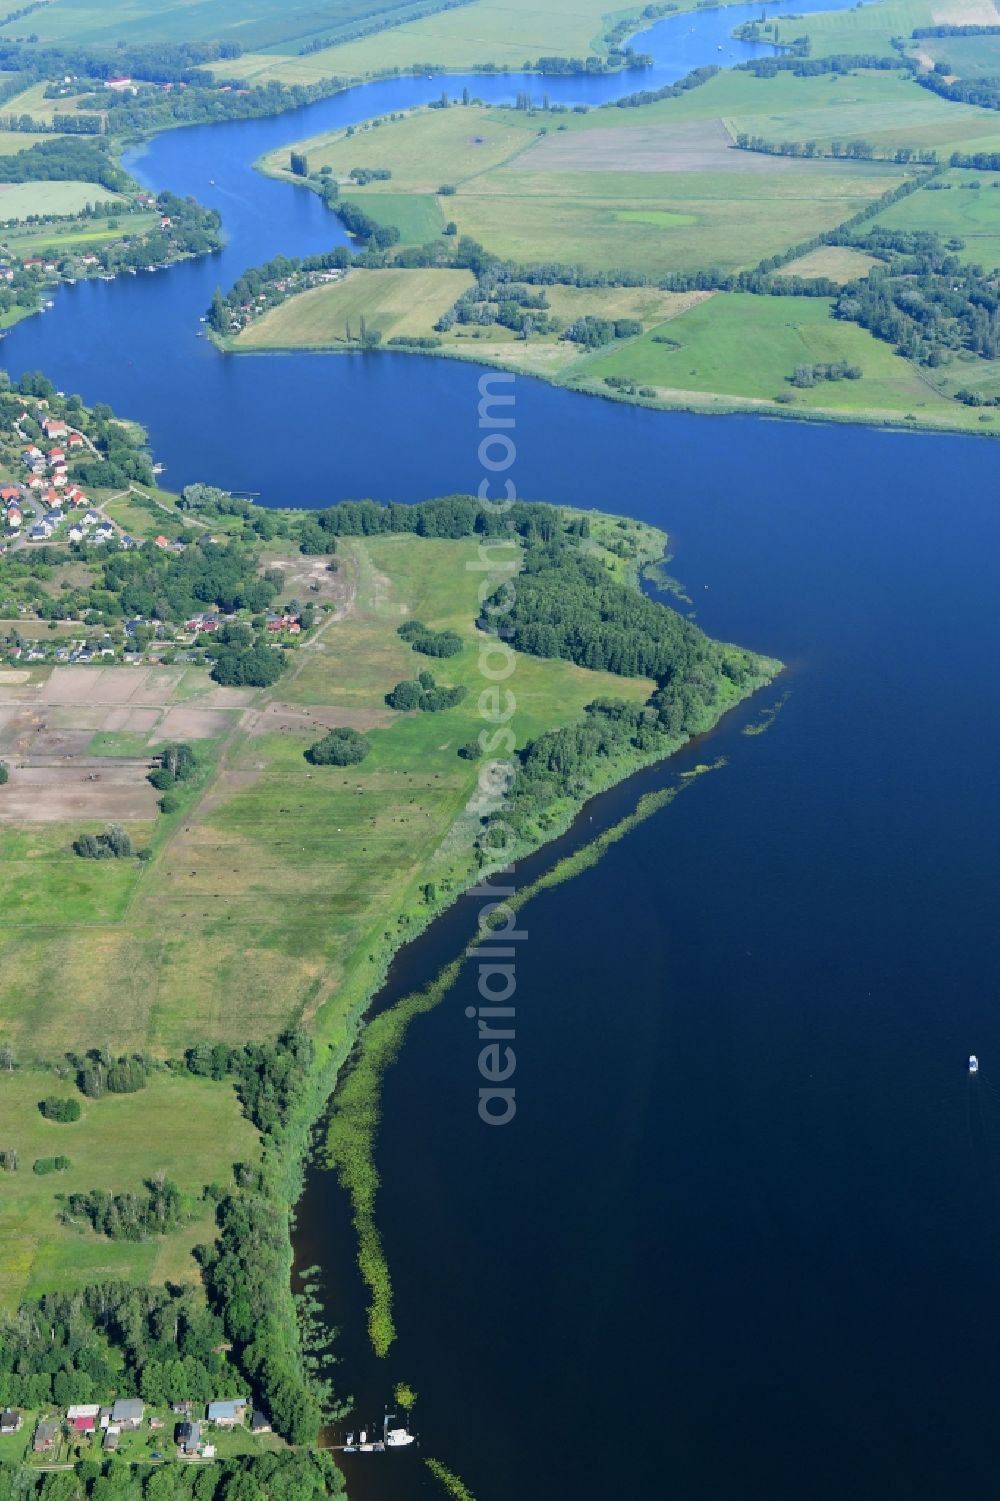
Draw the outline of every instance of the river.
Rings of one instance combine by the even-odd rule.
[[[348,1460],[352,1495],[390,1501],[442,1494],[420,1462],[433,1454],[460,1475],[479,1501],[569,1501],[576,1497],[733,1501],[775,1498],[937,1501],[993,1491],[997,1470],[1000,1130],[997,916],[1000,911],[996,563],[1000,538],[995,445],[954,437],[658,413],[592,400],[519,378],[516,479],[523,495],[618,509],[665,526],[703,628],[785,659],[787,679],[674,763],[608,795],[570,838],[580,839],[696,759],[729,758],[582,875],[527,906],[517,974],[518,1117],[501,1131],[479,1123],[471,971],[439,1009],[415,1024],[384,1093],[379,1216],[396,1290],[397,1344],[384,1368],[368,1354],[345,1203],[327,1174],[314,1170],[299,1214],[299,1263],[321,1262],[341,1355],[340,1380],[371,1420],[397,1378],[416,1386],[420,1453]],[[134,165],[148,183],[194,193],[222,209],[229,241],[220,256],[159,274],[63,289],[52,312],[17,326],[3,346],[10,369],[43,368],[60,384],[145,421],[174,486],[199,477],[296,504],[361,495],[411,499],[477,484],[476,368],[404,356],[223,358],[195,335],[211,290],[274,252],[308,253],[341,238],[315,196],[257,178],[249,163],[264,150],[317,129],[436,96],[443,80],[377,83],[278,120],[178,131],[159,137]],[[653,29],[657,83],[710,59],[741,11],[666,20]],[[402,994],[458,949],[472,914],[461,905],[400,956],[386,992]],[[622,79],[546,80],[552,98],[613,97]],[[745,738],[740,728],[786,688],[791,697],[767,734]],[[468,79],[472,91],[500,98],[539,80]]]

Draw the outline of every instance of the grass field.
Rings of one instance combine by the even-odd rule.
[[[351,327],[353,339],[357,340],[362,317],[370,329],[380,329],[384,341],[395,335],[428,335],[439,318],[473,282],[472,273],[458,270],[390,270],[352,271],[340,282],[315,288],[292,298],[249,326],[235,341],[235,348],[249,349],[329,347],[347,343],[347,325]]]
[[[419,63],[454,71],[490,62],[517,68],[544,55],[583,55],[600,49],[599,38],[609,12],[606,0],[552,0],[542,8],[525,0],[476,0],[473,4],[395,26],[390,30],[300,57],[261,52],[240,58],[241,75],[260,83],[272,78],[287,82],[309,82],[329,76],[363,76],[398,68],[404,71]]]
[[[910,364],[858,326],[831,318],[826,298],[772,298],[741,294],[717,294],[671,322],[665,331],[675,345],[657,343],[651,334],[609,351],[600,351],[585,367],[574,370],[574,382],[594,387],[607,376],[623,376],[650,385],[673,400],[686,393],[706,404],[773,404],[779,392],[793,395],[790,410],[897,419],[909,415],[973,429],[977,419],[965,409],[946,401]],[[839,361],[861,366],[862,380],[818,383],[807,390],[790,386],[789,379],[798,365]]]
[[[145,234],[159,223],[159,215],[150,213],[127,213],[113,219],[106,217],[79,219],[74,222],[40,225],[28,224],[0,233],[0,246],[19,255],[27,256],[47,252],[60,254],[108,243],[128,236]],[[91,193],[88,201],[93,202],[96,194],[99,198],[104,191],[90,184]],[[0,189],[0,206],[5,202]]]
[[[6,113],[16,115],[30,115],[34,121],[49,125],[53,123],[56,114],[64,114],[75,111],[75,101],[67,98],[48,98],[45,93],[46,81],[34,84],[15,96],[4,107]],[[3,27],[0,27],[0,36],[7,40]]]
[[[2,899],[9,915],[0,936],[4,981],[3,1033],[19,1055],[51,1058],[84,1038],[173,1055],[199,1038],[229,1038],[237,1012],[242,1035],[272,1035],[296,1016],[315,1019],[320,1037],[340,1037],[346,1014],[375,981],[386,953],[425,909],[418,888],[430,878],[441,888],[466,876],[474,827],[462,814],[477,771],[456,752],[478,730],[475,612],[478,575],[465,566],[476,557],[476,544],[397,537],[342,541],[339,552],[345,613],[296,654],[294,672],[246,707],[243,719],[212,741],[213,768],[198,801],[162,824],[149,864],[80,861],[64,851],[78,822],[10,829]],[[568,722],[601,693],[643,700],[651,686],[534,658],[517,658],[515,730],[522,742],[543,728]],[[444,714],[398,715],[384,707],[385,691],[426,663],[395,635],[395,625],[409,615],[461,631],[467,651],[436,668],[441,682],[465,682],[473,691],[465,704]],[[361,768],[309,768],[302,752],[328,724],[371,726],[373,751]],[[203,695],[185,701],[186,721],[161,720],[148,734],[181,738],[201,722]],[[96,733],[136,732],[126,716],[91,727],[80,747],[90,754]],[[170,688],[173,702],[180,699],[190,669]],[[133,681],[121,670],[108,681]]]
[[[442,202],[433,194],[403,194],[381,193],[374,202],[375,217],[380,224],[397,228],[400,233],[400,244],[424,244],[434,239],[442,233],[445,225],[445,216],[442,210]],[[371,205],[364,192],[343,192],[341,197],[355,201],[367,211]]]
[[[865,276],[877,261],[872,257],[849,247],[824,246],[787,263],[781,270],[784,276],[826,277],[841,284]]]
[[[520,261],[554,260],[594,269],[622,269],[656,275],[714,264],[725,269],[743,267],[838,224],[903,178],[900,169],[878,163],[808,162],[736,151],[717,114],[673,120],[654,116],[645,111],[593,111],[564,132],[538,133],[538,117],[503,109],[457,108],[423,112],[350,137],[341,131],[301,143],[313,171],[326,164],[341,179],[355,166],[389,167],[393,178],[364,189],[365,210],[378,220],[383,196],[397,209],[401,196],[412,192],[422,202],[445,182],[458,190],[438,200],[441,214],[497,254]],[[283,149],[262,159],[262,169],[287,177],[288,151]],[[833,115],[838,113],[824,92],[820,102]],[[755,103],[761,100],[762,83],[753,79]],[[748,81],[744,78],[737,93],[745,100]]]
[[[404,18],[412,12],[414,0],[382,5],[375,0],[297,0],[281,6],[273,0],[213,0],[210,5],[191,5],[188,0],[169,0],[155,4],[150,0],[117,0],[110,6],[91,0],[54,0],[31,15],[31,29],[43,43],[93,46],[110,49],[122,40],[128,43],[183,42],[221,39],[236,41],[246,49],[263,48],[285,49],[293,58],[304,44],[320,37],[342,35],[375,14],[384,19]],[[17,19],[0,26],[0,37],[23,34],[25,27]]]
[[[934,63],[943,62],[949,73],[961,78],[1000,77],[1000,36],[953,36],[921,38],[913,44],[915,48]],[[1000,24],[999,15],[993,24]]]
[[[208,1182],[227,1182],[234,1162],[257,1158],[257,1134],[243,1116],[232,1086],[183,1075],[155,1074],[140,1093],[84,1101],[81,1120],[64,1125],[43,1119],[36,1104],[44,1095],[75,1095],[75,1086],[46,1071],[19,1070],[0,1074],[0,1144],[19,1153],[19,1170],[4,1175],[0,1217],[0,1308],[14,1308],[22,1297],[42,1290],[70,1288],[109,1278],[197,1280],[198,1272],[190,1254],[192,1246],[212,1236],[211,1210],[171,1235],[137,1243],[110,1240],[89,1232],[78,1232],[56,1223],[57,1194],[75,1190],[141,1191],[143,1180],[162,1170],[187,1193],[197,1192]],[[71,1158],[69,1171],[38,1176],[31,1171],[34,1159],[60,1154]],[[81,1034],[76,1045],[83,1048],[89,1040]]]
[[[29,215],[78,214],[86,205],[97,202],[122,201],[119,196],[94,183],[68,180],[0,184],[0,219],[26,219]]]
[[[989,271],[1000,265],[1000,173],[952,170],[938,180],[946,185],[944,189],[922,190],[892,206],[879,215],[873,224],[896,229],[937,231],[945,240],[956,236],[964,241],[964,248],[958,252],[964,261],[980,263]]]

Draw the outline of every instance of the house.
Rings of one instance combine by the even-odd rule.
[[[59,1426],[56,1419],[44,1419],[39,1422],[34,1435],[33,1447],[34,1453],[42,1453],[49,1452],[54,1446],[58,1433]]]
[[[20,509],[12,506],[7,510],[7,525],[13,529],[19,529],[23,521],[23,515]]]
[[[45,418],[41,425],[46,437],[52,439],[65,437],[69,431],[68,424],[63,420],[59,418]]]
[[[238,1398],[209,1402],[207,1412],[208,1421],[224,1427],[231,1427],[244,1423],[248,1403],[246,1399]]]
[[[71,1426],[76,1433],[83,1434],[94,1434],[96,1427],[96,1418],[93,1416],[79,1416],[72,1420]]]
[[[32,526],[28,534],[29,540],[34,541],[44,541],[51,537],[53,529],[49,524],[43,521]]]
[[[162,535],[158,535],[153,539],[155,544],[158,548],[165,549],[169,547],[169,539]]]
[[[65,452],[62,448],[54,447],[48,451],[47,456],[49,463],[53,465],[65,461]]]
[[[82,528],[75,524],[69,531],[68,535],[70,542],[77,543],[83,540],[85,534]]]
[[[22,452],[22,457],[24,462],[28,467],[32,467],[36,462],[44,457],[41,450],[35,445],[30,445]]]
[[[101,1407],[99,1414],[99,1426],[103,1429],[107,1429],[111,1421],[111,1407]]]
[[[96,1421],[100,1414],[100,1404],[79,1404],[68,1407],[66,1414],[67,1422],[75,1423],[77,1419],[92,1419]]]
[[[106,1430],[103,1442],[103,1448],[105,1452],[113,1452],[117,1450],[119,1445],[120,1430],[113,1425],[109,1425]]]
[[[18,487],[9,485],[0,488],[0,499],[6,502],[19,500],[20,496],[20,491]]]
[[[113,77],[105,80],[105,87],[112,90],[121,92],[128,90],[136,92],[135,88],[130,77],[126,75],[117,75]]]
[[[178,1425],[177,1436],[177,1443],[183,1454],[188,1455],[197,1454],[201,1441],[201,1426],[199,1422],[185,1421]]]
[[[100,516],[97,511],[90,509],[85,514],[82,520],[83,526],[92,526],[97,524],[100,520]]]
[[[0,1415],[0,1435],[8,1435],[16,1433],[20,1430],[23,1422],[23,1414],[20,1409],[5,1408]]]
[[[252,1413],[251,1424],[252,1433],[261,1435],[271,1433],[272,1427],[265,1414],[258,1409],[254,1409]]]
[[[84,446],[84,437],[79,433],[74,431],[69,433],[68,442],[69,449],[77,449]]]
[[[144,1403],[138,1398],[119,1398],[114,1404],[112,1410],[112,1424],[128,1429],[135,1429],[142,1425],[144,1414]]]
[[[64,519],[64,513],[61,508],[56,507],[47,511],[42,519],[54,528]]]

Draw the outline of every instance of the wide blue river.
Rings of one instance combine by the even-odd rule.
[[[339,1378],[371,1420],[397,1378],[417,1387],[420,1453],[348,1461],[352,1494],[388,1499],[440,1494],[420,1458],[442,1459],[481,1501],[762,1501],[776,1498],[941,1501],[995,1493],[1000,1464],[1000,958],[999,954],[998,447],[984,440],[645,412],[517,380],[515,477],[523,495],[614,508],[664,525],[703,627],[783,658],[790,699],[766,735],[741,735],[758,702],[676,761],[600,801],[570,842],[626,811],[641,787],[663,784],[696,759],[729,758],[580,877],[526,907],[517,986],[518,1118],[502,1131],[479,1124],[471,970],[440,1009],[416,1024],[385,1088],[379,1217],[396,1286],[399,1341],[384,1367],[369,1357],[344,1203],[326,1174],[314,1171],[299,1219],[300,1262],[323,1264],[330,1315],[342,1329]],[[212,262],[61,291],[54,311],[16,327],[3,346],[10,369],[43,368],[61,385],[145,421],[172,485],[200,477],[288,504],[366,495],[411,499],[479,484],[476,368],[404,356],[223,358],[195,335],[212,290],[270,254],[318,251],[341,237],[315,196],[258,178],[249,165],[260,152],[318,129],[437,96],[442,79],[374,84],[280,120],[171,132],[134,164],[148,183],[194,193],[221,208],[230,242]],[[645,39],[660,60],[646,86],[730,53],[729,30],[750,8],[663,21]],[[388,991],[402,994],[455,952],[473,916],[463,904],[399,958]],[[613,98],[622,79],[548,80],[552,98]],[[501,99],[539,80],[457,78],[445,83]]]

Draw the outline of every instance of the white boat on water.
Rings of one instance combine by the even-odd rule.
[[[406,1446],[415,1442],[415,1436],[405,1428],[386,1429],[385,1442],[386,1448]]]
[[[969,1058],[968,1067],[970,1074],[977,1074],[979,1070],[979,1063],[976,1055],[972,1054]]]

